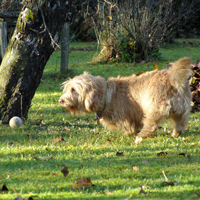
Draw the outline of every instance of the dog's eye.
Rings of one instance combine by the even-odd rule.
[[[75,92],[76,90],[73,88],[71,88],[71,92]]]

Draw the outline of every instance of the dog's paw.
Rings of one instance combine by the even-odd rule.
[[[135,143],[136,144],[137,144],[141,143],[142,139],[142,137],[136,136]]]
[[[184,131],[180,131],[174,130],[173,131],[171,134],[172,137],[176,137],[180,136],[183,132]]]

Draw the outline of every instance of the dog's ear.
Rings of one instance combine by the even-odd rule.
[[[93,89],[93,90],[87,92],[85,99],[85,109],[89,112],[96,112],[98,110],[99,104],[99,97],[97,89]]]

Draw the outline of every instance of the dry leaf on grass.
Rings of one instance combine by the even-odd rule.
[[[53,140],[52,144],[56,143],[60,141],[64,141],[64,138],[61,136]]]
[[[85,188],[86,187],[90,187],[94,186],[89,178],[83,177],[76,179],[76,181],[72,183],[72,187],[74,190],[79,189]]]
[[[116,156],[123,156],[124,154],[124,152],[118,152],[117,151]]]
[[[185,158],[185,153],[181,153],[176,156],[184,156]]]
[[[162,183],[165,185],[169,185],[173,186],[174,184],[174,182],[170,179],[166,178],[168,177],[166,176],[164,171],[162,171],[163,174],[165,178],[165,181]]]
[[[144,186],[140,186],[141,188],[139,195],[140,194],[147,194],[146,190],[145,192],[144,190]]]
[[[0,185],[0,191],[4,192],[2,191],[8,191],[8,189],[5,184],[1,184],[3,185]]]
[[[111,142],[111,140],[109,138],[105,141],[107,142]]]
[[[12,142],[9,142],[8,145],[11,146],[15,143]]]
[[[197,144],[194,144],[189,147],[192,148],[193,148],[197,146]]]
[[[107,192],[108,195],[113,195],[115,193],[113,192]]]
[[[66,126],[63,128],[63,131],[70,131],[71,129]]]
[[[137,172],[138,171],[138,167],[137,166],[133,166],[133,170]]]
[[[168,153],[166,152],[161,152],[156,154],[158,155],[156,156],[168,156]]]
[[[61,174],[62,172],[65,177],[69,174],[69,171],[67,167],[63,164],[63,166],[61,170]]]

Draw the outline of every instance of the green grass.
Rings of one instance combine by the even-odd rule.
[[[162,124],[160,129],[149,138],[143,140],[142,144],[134,145],[134,137],[126,137],[120,132],[111,132],[96,124],[94,114],[79,116],[72,116],[65,112],[58,104],[58,99],[62,93],[61,84],[68,76],[72,77],[81,73],[86,70],[94,75],[100,75],[107,79],[109,76],[128,75],[142,71],[152,70],[154,66],[154,62],[144,64],[122,63],[110,64],[92,63],[91,60],[96,51],[73,51],[70,53],[69,68],[69,74],[60,74],[60,51],[55,51],[51,57],[46,66],[43,77],[34,97],[29,113],[29,117],[23,126],[16,129],[12,129],[8,126],[0,125],[0,184],[4,184],[8,187],[8,192],[0,192],[0,199],[14,199],[18,194],[24,198],[33,197],[33,199],[97,199],[95,200],[127,199],[199,199],[200,189],[200,181],[199,177],[200,167],[200,151],[199,147],[200,143],[200,118],[200,113],[191,113],[190,120],[188,126],[183,136],[176,138],[170,138],[171,126],[171,121]],[[184,56],[191,56],[193,61],[199,59],[199,45],[193,47],[178,43],[171,45],[167,44],[162,46],[161,50],[162,54],[162,60],[157,61],[157,66],[161,69],[166,67],[167,63]],[[78,190],[72,190],[72,184],[76,179],[81,177],[89,177],[95,186]],[[87,46],[95,47],[95,43],[73,43],[72,46],[78,49]],[[174,186],[167,186],[163,184],[165,180],[161,170],[164,170],[166,176],[174,182]],[[64,163],[69,168],[69,173],[65,178],[60,171]],[[45,161],[33,159],[35,158],[46,157],[53,155],[53,159]],[[169,155],[157,156],[159,152],[167,152]],[[139,194],[143,184],[146,194]],[[116,152],[123,152],[123,156],[117,156]],[[133,166],[137,167],[139,171],[133,171]],[[184,152],[185,156],[179,156],[177,155]],[[64,140],[55,140],[62,136]]]

